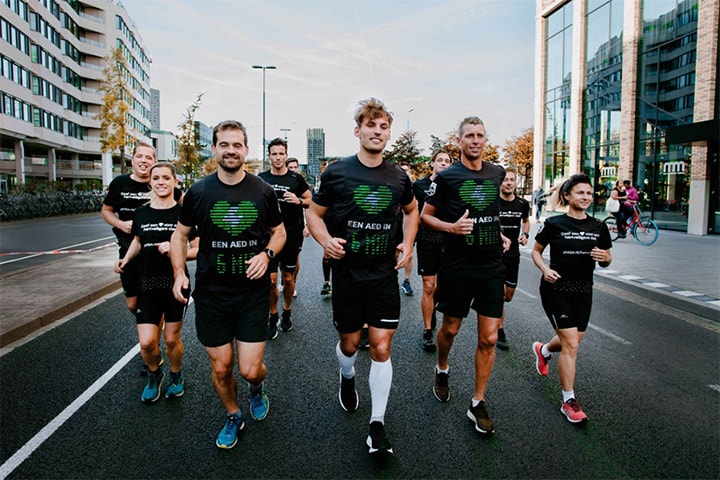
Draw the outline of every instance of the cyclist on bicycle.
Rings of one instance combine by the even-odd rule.
[[[611,198],[618,200],[620,205],[618,212],[613,213],[617,220],[618,238],[626,238],[627,230],[627,222],[633,215],[633,209],[632,205],[628,203],[628,195],[623,182],[617,180],[611,194]]]

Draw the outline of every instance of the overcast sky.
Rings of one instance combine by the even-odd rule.
[[[478,115],[484,120],[491,142],[503,146],[509,138],[532,126],[535,0],[121,0],[135,22],[152,59],[150,86],[161,91],[161,129],[176,131],[185,111],[199,92],[206,92],[195,118],[211,126],[224,119],[239,119],[248,129],[251,158],[261,157],[262,135],[262,71],[253,69],[251,65],[275,65],[277,70],[266,70],[266,138],[288,136],[290,155],[306,161],[306,128],[323,128],[326,136],[326,156],[344,156],[358,151],[358,141],[353,135],[353,111],[358,100],[372,95],[381,98],[395,115],[392,142],[409,127],[417,132],[421,150],[429,154],[430,134],[443,137],[465,116]]]

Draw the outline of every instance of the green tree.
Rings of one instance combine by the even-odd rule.
[[[388,150],[383,153],[384,158],[395,163],[406,163],[410,165],[416,163],[420,155],[419,142],[417,138],[417,132],[411,130],[403,133]]]
[[[534,131],[532,127],[522,131],[521,135],[512,137],[505,146],[503,150],[505,160],[517,171],[518,179],[517,184],[523,195],[533,191],[532,178],[534,150]]]
[[[103,70],[104,79],[102,81],[100,88],[103,97],[103,101],[100,112],[96,117],[100,122],[100,141],[101,151],[105,153],[118,151],[120,157],[121,173],[126,173],[127,169],[125,157],[125,149],[128,136],[131,133],[127,117],[130,110],[129,102],[131,101],[132,95],[126,79],[128,74],[127,62],[120,47],[111,50],[106,59],[106,65]]]
[[[179,173],[183,175],[186,187],[192,184],[200,171],[201,173],[200,156],[199,152],[202,147],[196,134],[194,117],[196,112],[200,106],[202,97],[204,92],[198,94],[195,100],[187,109],[184,115],[184,121],[178,125],[180,131],[178,135],[178,156],[176,164]]]

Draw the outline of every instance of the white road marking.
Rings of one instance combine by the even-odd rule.
[[[538,298],[538,297],[534,295],[519,288],[516,288],[516,291],[521,293],[527,296],[532,299],[534,299]]]
[[[708,387],[716,391],[720,392],[720,385],[716,385],[712,384],[710,385],[708,385]]]
[[[588,327],[614,340],[615,340],[624,345],[630,345],[633,343],[613,334],[608,331],[594,325],[590,324]]]
[[[57,416],[44,427],[0,467],[0,478],[6,478],[54,433],[59,428],[75,413],[86,403],[113,377],[134,357],[140,352],[139,342],[119,360],[102,376],[97,380],[74,401]]]
[[[116,238],[113,236],[110,236],[84,242],[73,245],[52,249],[50,250],[66,250],[81,246],[106,240]],[[34,254],[0,262],[0,265],[3,265],[11,263],[36,257],[43,255],[43,253],[37,253],[39,254]]]

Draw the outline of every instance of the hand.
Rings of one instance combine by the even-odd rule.
[[[285,191],[283,195],[283,201],[294,204],[301,204],[301,201],[299,197],[293,193],[289,191]]]
[[[503,246],[503,253],[506,253],[511,248],[512,244],[511,240],[507,237],[501,233],[501,239]]]
[[[472,233],[474,226],[473,220],[469,218],[469,211],[470,210],[466,209],[463,215],[451,226],[450,233],[461,235],[467,235]]]
[[[162,254],[168,254],[170,249],[170,243],[171,242],[167,241],[161,243],[157,245],[158,251]]]
[[[269,256],[263,251],[262,251],[244,263],[249,266],[246,272],[247,279],[248,278],[251,280],[256,280],[262,277],[266,271],[270,260]]]
[[[176,276],[173,287],[173,294],[176,300],[184,304],[188,304],[188,299],[185,294],[189,289],[189,280],[184,273]]]
[[[120,227],[117,227],[123,232],[129,234],[131,233],[132,226],[132,222],[133,221],[130,220],[126,221],[122,221]]]
[[[528,236],[523,233],[524,234],[521,234],[518,240],[519,244],[524,246],[527,245],[528,241]]]
[[[609,263],[611,258],[610,253],[609,255],[609,250],[603,250],[598,247],[593,247],[590,254],[592,259],[600,263]]]
[[[396,256],[397,262],[395,268],[397,270],[403,269],[412,259],[413,255],[413,249],[414,248],[410,247],[408,253],[406,253],[405,244],[399,244],[396,248],[397,252]]]
[[[123,268],[124,267],[126,263],[124,259],[120,259],[115,262],[114,269],[115,273],[121,274],[124,273]]]
[[[324,246],[323,244],[325,255],[328,257],[334,259],[342,259],[345,255],[344,245],[346,244],[346,240],[340,238],[332,237]]]
[[[546,269],[543,275],[544,280],[548,282],[549,283],[554,283],[562,277],[554,270],[547,268],[549,269]]]
[[[307,226],[305,226],[303,230],[303,237],[306,238],[310,237],[310,232]]]

